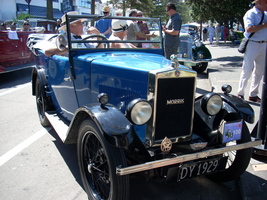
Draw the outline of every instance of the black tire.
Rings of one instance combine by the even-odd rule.
[[[197,66],[192,66],[192,69],[198,73],[202,73],[203,72],[207,69],[208,63],[209,62],[203,62],[196,65]]]
[[[206,176],[209,178],[215,181],[222,182],[226,182],[231,181],[241,176],[246,170],[250,162],[250,161],[252,154],[252,148],[246,148],[248,149],[244,149],[236,151],[232,151],[224,154],[223,156],[228,156],[228,159],[226,165],[226,169],[223,171],[213,174]],[[235,143],[238,144],[249,142],[251,141],[251,137],[247,126],[243,121],[242,135],[241,140],[236,141]],[[231,145],[233,144],[231,141]]]
[[[79,131],[77,148],[79,168],[84,188],[90,200],[127,200],[129,196],[129,176],[120,176],[116,174],[116,166],[127,166],[125,156],[123,150],[112,146],[106,141],[101,133],[95,123],[90,120],[85,120],[81,125]]]
[[[36,102],[38,114],[40,121],[41,125],[45,127],[51,126],[50,125],[50,123],[45,115],[45,112],[48,108],[48,99],[49,98],[45,97],[45,93],[44,88],[41,83],[39,79],[40,78],[37,78],[36,83],[36,88],[35,86],[36,92]]]

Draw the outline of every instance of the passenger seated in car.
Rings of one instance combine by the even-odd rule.
[[[109,40],[124,40],[126,38],[128,25],[127,24],[126,20],[112,20],[112,34],[109,38]],[[137,47],[130,43],[111,43],[110,46],[110,48],[135,48]]]
[[[71,40],[80,40],[83,38],[81,37],[83,34],[83,21],[87,20],[85,19],[76,19],[78,20],[71,21],[70,24]],[[49,47],[45,49],[44,50],[45,55],[51,57],[49,56],[56,55],[60,55],[67,56],[68,54],[68,50],[67,48],[63,50],[58,48],[56,44],[56,38],[54,38],[52,44],[53,42],[52,47],[48,45]],[[66,32],[66,15],[63,15],[62,17],[62,21],[61,26],[59,29],[59,32]],[[86,43],[80,43],[78,44],[82,47],[80,48],[95,48],[94,44]],[[99,35],[100,35],[99,31],[95,28],[93,28],[91,27],[90,29],[92,33]],[[75,11],[71,12],[66,13],[68,14],[73,14],[77,15],[78,13]],[[65,39],[67,39],[66,36]]]

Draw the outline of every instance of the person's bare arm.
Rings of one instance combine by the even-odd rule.
[[[62,51],[60,51],[56,46],[55,48],[51,48],[44,50],[44,54],[49,57],[51,57],[53,55],[62,55],[68,52],[68,49],[66,49]]]
[[[112,31],[112,27],[109,27],[108,30],[106,30],[103,34],[105,35],[111,32]]]
[[[267,23],[263,23],[259,25],[254,25],[246,28],[246,32],[251,33],[256,32],[262,29],[267,28]]]
[[[177,30],[167,30],[164,26],[162,30],[162,31],[170,35],[178,35],[179,33],[179,31]]]
[[[145,34],[141,32],[138,32],[136,33],[139,37],[149,39],[152,37],[156,37],[158,36],[153,33],[154,34]]]

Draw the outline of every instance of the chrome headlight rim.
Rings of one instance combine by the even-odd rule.
[[[220,95],[215,93],[208,93],[203,96],[201,102],[201,107],[203,111],[207,114],[212,116],[218,114],[221,110],[223,103],[223,101]]]
[[[150,103],[147,100],[143,99],[134,99],[127,105],[126,114],[127,119],[132,123],[136,125],[143,125],[148,122],[152,115],[152,107]]]

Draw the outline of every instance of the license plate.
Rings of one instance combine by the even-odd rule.
[[[178,174],[178,181],[180,181],[189,178],[195,177],[197,176],[210,174],[225,169],[226,161],[227,161],[227,157],[225,157],[221,159],[205,160],[207,161],[195,162],[196,163],[182,165],[179,169]]]
[[[232,141],[239,140],[241,139],[242,129],[242,119],[241,121],[233,122],[224,122],[222,125],[222,143],[226,143]]]

